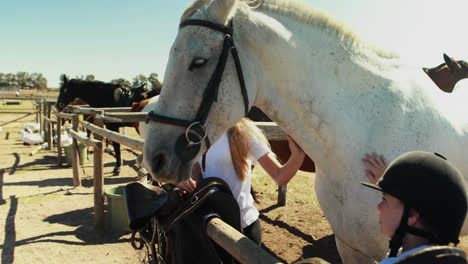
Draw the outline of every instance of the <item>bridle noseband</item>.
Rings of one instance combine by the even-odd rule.
[[[193,121],[167,116],[150,111],[145,122],[153,121],[177,126],[186,127],[185,133],[179,137],[176,143],[175,148],[177,154],[184,162],[193,159],[199,152],[201,143],[205,140],[208,151],[211,145],[207,135],[207,130],[205,124],[213,102],[217,101],[219,88],[230,50],[234,60],[244,102],[245,110],[246,115],[249,109],[249,101],[241,66],[237,51],[233,39],[233,34],[232,19],[229,26],[213,23],[208,21],[193,19],[186,19],[179,26],[180,29],[186,26],[200,26],[224,33],[224,37],[223,48],[215,69],[204,91],[202,101],[194,120]]]

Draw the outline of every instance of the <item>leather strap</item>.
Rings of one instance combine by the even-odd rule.
[[[203,94],[202,102],[196,116],[195,121],[199,121],[203,124],[205,123],[212,106],[213,102],[217,101],[218,97],[219,88],[224,70],[228,59],[229,51],[233,45],[232,39],[230,35],[225,35],[222,52],[218,60],[215,70],[208,83]]]
[[[145,123],[150,123],[148,122],[153,121],[168,124],[183,127],[189,127],[192,122],[187,120],[176,118],[171,117],[163,115],[158,114],[153,111],[150,111],[147,115],[147,117],[145,121]]]
[[[214,184],[209,184],[195,193],[190,196],[190,200],[183,206],[183,208],[173,215],[172,215],[171,219],[168,223],[164,228],[164,232],[167,233],[172,227],[176,223],[185,217],[189,215],[201,205],[202,205],[204,201],[214,193],[218,191],[217,187],[213,187]]]
[[[204,20],[194,19],[186,19],[180,23],[179,28],[180,29],[186,26],[191,25],[206,27],[229,35],[233,35],[233,29],[231,25],[231,27],[227,27],[223,25]],[[232,24],[233,23],[229,24],[232,25]]]
[[[207,119],[213,103],[218,99],[219,88],[224,70],[229,56],[229,51],[232,54],[238,77],[244,104],[245,115],[247,115],[249,108],[249,100],[241,65],[238,53],[233,40],[233,23],[231,19],[228,27],[220,24],[214,23],[208,21],[195,19],[187,19],[180,23],[179,28],[183,28],[189,25],[206,27],[225,34],[222,51],[215,69],[204,91],[202,101],[196,115],[195,119],[193,121],[160,115],[151,110],[148,114],[145,122],[153,121],[173,125],[184,127],[189,127],[198,121],[203,127]],[[207,136],[205,137],[206,145],[206,151],[208,150],[211,144]],[[202,136],[206,131],[195,130]],[[184,151],[189,151],[190,146],[188,138],[187,140],[188,148]],[[181,151],[176,149],[176,154]],[[189,157],[193,156],[192,152]]]

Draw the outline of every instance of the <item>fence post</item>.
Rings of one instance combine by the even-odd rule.
[[[41,101],[43,113],[42,114],[42,120],[41,135],[43,138],[47,136],[46,133],[46,120],[45,122],[44,117],[47,117],[47,108],[45,100],[44,99]]]
[[[96,143],[96,145],[94,148],[94,159],[93,157],[94,163],[94,204],[95,224],[97,228],[102,229],[104,228],[104,194],[103,189],[104,185],[103,170],[102,172],[103,164],[103,146],[102,141]]]
[[[73,185],[76,186],[81,186],[81,181],[79,171],[78,149],[78,141],[74,138],[73,137],[72,150],[72,157],[73,177]],[[73,117],[72,123],[72,127],[74,131],[78,131],[79,117],[78,115],[77,115]]]
[[[44,128],[43,125],[44,121],[43,120],[43,105],[42,100],[38,100],[38,115],[39,117],[38,122],[40,126],[40,134],[42,138],[42,132]]]
[[[33,103],[34,108],[35,112],[35,119],[36,123],[39,123],[39,103],[38,101],[40,100],[36,99],[35,102],[36,103]]]
[[[53,144],[53,125],[51,121],[51,110],[52,106],[48,101],[47,104],[47,119],[48,117],[47,126],[47,134],[48,150],[52,150]]]
[[[286,196],[287,190],[287,185],[280,186],[279,184],[278,189],[278,205],[283,206],[285,206],[287,202]]]
[[[96,116],[105,114],[104,113],[104,111],[100,110],[95,112],[94,124],[99,127],[102,128],[104,128],[104,121],[100,118],[96,118]],[[100,141],[103,141],[104,139],[103,137],[97,134],[94,134],[94,138]]]
[[[103,164],[104,142],[104,138],[96,133],[93,133],[94,139],[99,140],[99,148],[94,148],[94,197],[95,223],[97,228],[104,229],[104,190]],[[103,115],[104,111],[99,111],[95,113],[94,124],[99,127],[104,128],[104,121],[100,118],[96,118],[97,114]]]
[[[62,153],[61,136],[62,131],[61,126],[62,120],[58,115],[57,117],[57,143],[58,163],[58,167],[61,167],[62,163]]]

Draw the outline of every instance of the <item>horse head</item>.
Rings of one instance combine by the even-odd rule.
[[[144,96],[150,91],[147,89],[147,85],[148,84],[144,83],[139,86],[139,87],[131,89],[131,102],[138,102],[147,98]]]
[[[72,88],[74,80],[68,80],[68,78],[64,75],[62,79],[62,82],[60,88],[59,95],[56,102],[55,106],[59,112],[60,111],[61,111],[76,98],[73,93],[73,88]]]
[[[149,114],[148,136],[145,141],[144,155],[147,168],[153,177],[163,182],[177,182],[190,178],[193,164],[198,157],[203,153],[230,127],[240,120],[247,113],[250,106],[249,99],[253,99],[255,94],[252,76],[243,76],[249,71],[245,66],[252,67],[247,61],[246,55],[236,51],[236,34],[234,30],[236,23],[233,18],[237,4],[237,0],[216,0],[208,4],[204,1],[196,1],[183,13],[178,34],[171,48],[162,89],[158,102]]]
[[[456,83],[460,80],[468,77],[468,63],[462,60],[458,61],[455,60],[444,53],[443,55],[445,63],[433,68],[423,68],[423,69],[440,89],[446,92],[451,93],[453,90]]]

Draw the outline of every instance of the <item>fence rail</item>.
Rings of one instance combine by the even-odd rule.
[[[227,224],[218,218],[214,217],[207,223],[207,235],[222,247],[241,263],[277,264],[281,262],[269,254],[259,246],[232,227]]]

